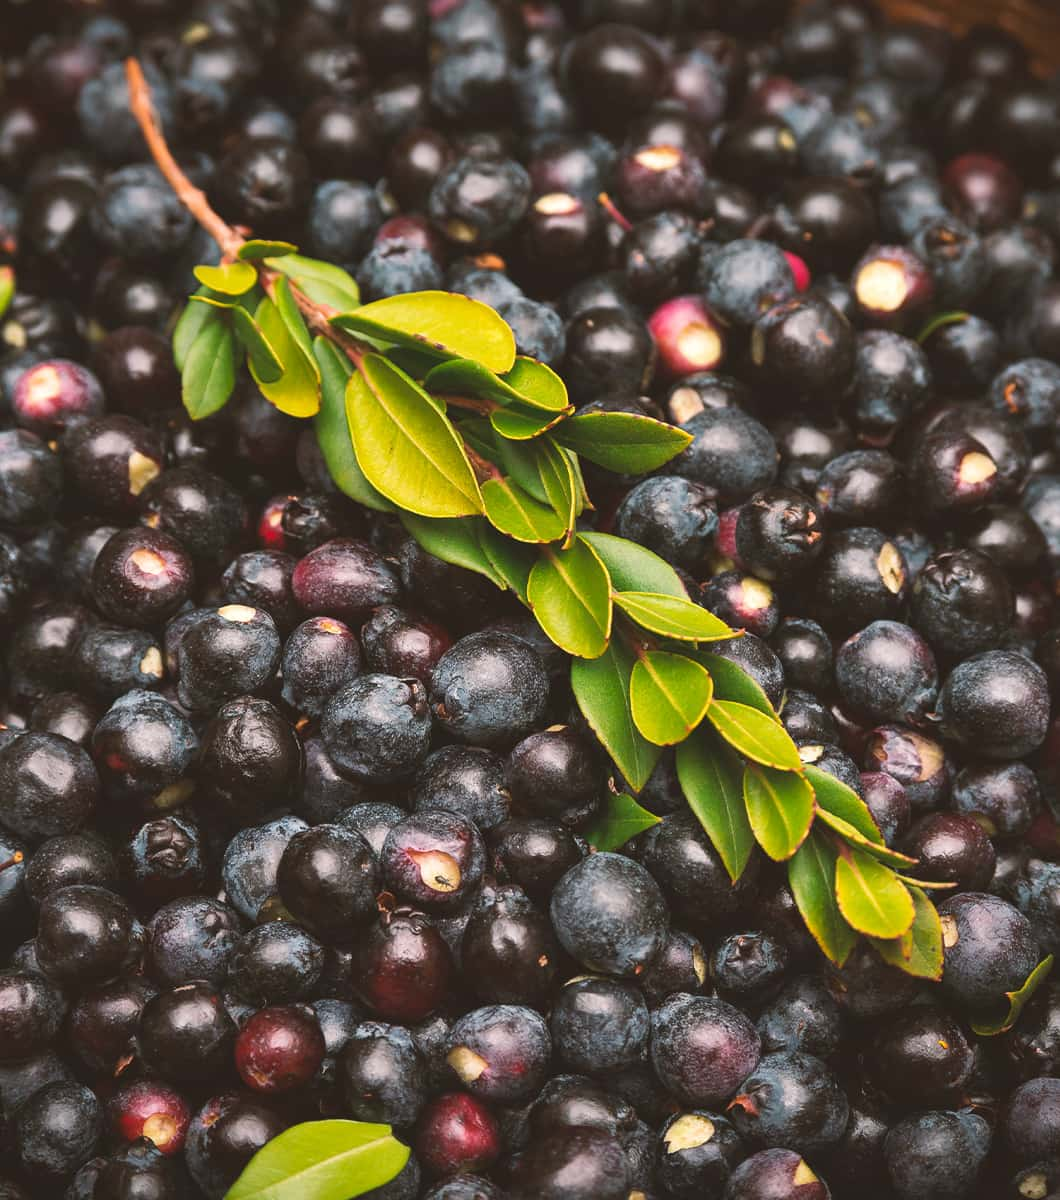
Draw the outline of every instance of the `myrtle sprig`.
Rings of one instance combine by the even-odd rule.
[[[674,748],[680,788],[736,884],[756,848],[786,868],[793,896],[807,927],[827,958],[842,967],[860,937],[866,937],[885,961],[920,979],[939,980],[943,964],[943,929],[927,891],[946,887],[910,877],[916,861],[889,848],[864,801],[837,779],[806,764],[760,685],[711,645],[741,636],[690,598],[679,576],[663,559],[631,541],[582,527],[591,505],[580,466],[583,459],[615,472],[637,474],[658,470],[685,449],[688,433],[638,414],[574,411],[562,379],[545,364],[517,354],[513,332],[495,310],[470,298],[440,291],[404,294],[361,305],[355,280],[335,265],[301,256],[292,243],[250,239],[224,222],[184,175],[164,144],[142,73],[132,60],[127,66],[132,107],[161,172],[222,250],[221,264],[196,268],[200,286],[173,331],[186,408],[194,419],[212,415],[228,401],[243,362],[267,399],[289,415],[312,418],[327,467],[340,490],[366,507],[395,513],[428,553],[482,575],[523,602],[552,641],[571,656],[571,689],[584,718],[612,759],[619,779],[588,836],[597,850],[614,849],[659,820],[635,802],[668,748]],[[978,1026],[985,1033],[1008,1028],[1049,967],[1043,964],[1002,1012]]]

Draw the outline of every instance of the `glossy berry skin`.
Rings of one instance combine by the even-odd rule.
[[[307,615],[331,616],[355,628],[364,621],[378,605],[400,602],[401,584],[394,568],[365,543],[353,539],[336,538],[313,550],[300,560],[291,579],[296,600]]]
[[[997,645],[1013,621],[1013,599],[1011,587],[1003,571],[985,555],[973,550],[946,551],[933,557],[920,571],[913,587],[911,602],[912,623],[929,641],[937,652],[946,657],[958,658],[990,649]]]
[[[276,920],[258,925],[245,934],[232,955],[229,970],[229,984],[244,998],[257,1004],[287,1004],[310,996],[321,976],[324,965],[324,950],[319,942],[299,926],[287,921]]]
[[[123,899],[107,889],[86,884],[74,884],[45,897],[40,909],[36,943],[38,960],[44,973],[61,984],[75,981],[104,981],[118,974],[134,950],[136,939],[133,916]]]
[[[731,935],[719,942],[710,958],[710,973],[712,981],[721,996],[732,1002],[755,1007],[777,990],[787,969],[789,956],[786,946],[770,933],[755,930]]]
[[[58,506],[63,492],[63,475],[59,457],[50,450],[42,439],[28,431],[11,429],[0,431],[0,519],[6,527],[27,528],[51,517]]]
[[[916,724],[933,708],[938,686],[938,673],[933,654],[927,642],[908,626],[894,621],[876,621],[852,636],[839,648],[836,656],[835,677],[841,699],[850,712],[874,722],[894,721]]]
[[[693,416],[682,427],[694,440],[672,463],[671,471],[712,490],[721,506],[738,504],[769,485],[774,479],[777,468],[777,448],[771,434],[759,421],[737,408],[707,409]]]
[[[971,1077],[974,1067],[973,1052],[957,1020],[945,1010],[924,1005],[893,1015],[876,1033],[870,1053],[870,1067],[873,1077],[892,1103],[917,1107],[947,1103],[957,1098]]]
[[[717,512],[710,490],[702,485],[678,476],[661,475],[648,478],[638,483],[626,494],[615,515],[614,529],[617,535],[639,542],[674,565],[694,573],[700,569],[712,544],[718,521]]]
[[[431,753],[418,771],[411,791],[412,807],[416,812],[438,809],[444,809],[467,817],[484,833],[508,820],[511,810],[511,798],[505,774],[504,761],[497,755],[481,748],[449,745]]]
[[[413,677],[428,686],[432,672],[438,661],[452,643],[448,634],[439,624],[421,617],[415,617],[396,607],[383,605],[376,609],[370,618],[362,627],[360,635],[367,667],[372,671],[404,678]]]
[[[149,999],[142,1012],[139,1040],[140,1052],[146,1064],[166,1080],[177,1082],[203,1082],[222,1073],[229,1063],[237,1029],[224,1006],[220,993],[205,982],[191,982],[160,993]]]
[[[678,1200],[692,1200],[704,1194],[720,1194],[740,1160],[744,1149],[740,1137],[730,1122],[723,1116],[704,1110],[693,1110],[672,1115],[663,1125],[659,1134],[659,1155],[658,1176],[666,1194]]]
[[[182,704],[191,711],[210,712],[226,701],[258,690],[274,673],[280,662],[281,644],[274,620],[262,610],[242,605],[224,605],[205,616],[189,629],[180,643],[178,693]]]
[[[999,486],[997,465],[982,443],[964,433],[944,431],[930,434],[919,441],[912,454],[909,468],[914,502],[929,520],[940,519],[976,509],[996,498]]]
[[[134,1143],[145,1137],[162,1155],[171,1156],[181,1154],[192,1114],[184,1097],[168,1085],[152,1080],[142,1080],[122,1088],[111,1097],[106,1106],[106,1118],[112,1132],[122,1143]]]
[[[614,168],[616,193],[620,209],[634,217],[641,217],[667,210],[679,210],[695,215],[702,211],[706,189],[706,174],[703,161],[696,147],[668,144],[648,144],[640,147],[619,159]]]
[[[860,779],[860,793],[884,839],[886,845],[893,847],[909,826],[911,814],[911,805],[905,789],[897,779],[882,772],[868,771],[862,773]]]
[[[325,1049],[324,1037],[312,1010],[306,1007],[266,1007],[256,1013],[239,1029],[234,1048],[235,1065],[244,1083],[254,1091],[269,1094],[286,1092],[306,1084],[314,1077],[324,1057]]]
[[[861,316],[867,323],[887,328],[904,328],[921,316],[932,300],[934,287],[931,275],[923,262],[907,247],[898,244],[871,248],[854,267],[852,285]]]
[[[1048,728],[1049,708],[1048,685],[1043,671],[1032,661],[1012,651],[995,650],[978,655],[960,664],[948,677],[939,697],[938,709],[944,734],[982,757],[994,760],[1009,760],[1024,756],[1041,744]]]
[[[671,929],[662,948],[648,969],[637,980],[650,1007],[655,1007],[673,993],[678,992],[694,993],[702,988],[707,978],[708,969],[703,947],[698,939],[687,933]]]
[[[657,883],[640,865],[620,855],[601,852],[573,867],[557,884],[551,899],[551,915],[554,928],[565,949],[586,968],[626,977],[638,974],[649,965],[662,946],[668,926],[668,915],[664,899]]]
[[[953,774],[953,766],[940,742],[924,733],[918,732],[901,725],[888,724],[878,727],[870,734],[865,746],[863,765],[866,771],[884,773],[896,779],[905,789],[908,802],[914,813],[936,809],[949,793]]]
[[[425,688],[419,681],[378,674],[358,676],[332,694],[323,708],[321,723],[322,740],[336,766],[350,777],[376,783],[390,782],[411,774],[427,754],[431,723]]]
[[[256,1152],[286,1128],[285,1120],[268,1105],[234,1092],[211,1097],[195,1115],[189,1128],[185,1157],[189,1171],[195,1183],[210,1200],[220,1200]]]
[[[8,969],[0,973],[0,1060],[5,1061],[28,1058],[44,1051],[57,1035],[67,1006],[58,987],[45,977],[29,972]]]
[[[55,436],[73,421],[100,415],[104,406],[104,395],[99,381],[89,370],[77,363],[66,359],[52,359],[29,368],[20,375],[11,395],[11,408],[17,423],[41,437]]]
[[[979,1176],[990,1145],[990,1127],[984,1118],[967,1109],[957,1112],[934,1110],[906,1117],[891,1128],[884,1143],[884,1157],[889,1177],[899,1200],[925,1200],[929,1197],[940,1199],[971,1192]]]
[[[556,882],[583,857],[583,852],[573,834],[559,823],[538,818],[516,818],[507,820],[490,831],[487,837],[493,868],[498,874],[521,887],[535,902],[542,904],[548,901]]]
[[[237,914],[224,903],[201,896],[186,896],[164,905],[156,911],[148,924],[145,968],[155,982],[164,987],[170,987],[193,980],[206,980],[218,986],[225,981],[229,961],[242,932]]]
[[[92,735],[91,750],[105,795],[109,800],[135,806],[145,813],[163,811],[182,804],[193,792],[193,783],[188,776],[198,749],[198,740],[191,724],[176,707],[156,694],[143,690],[133,690],[120,697],[100,719]]]
[[[1005,992],[1019,989],[1037,963],[1038,947],[1029,922],[1016,908],[997,897],[984,893],[966,892],[946,900],[938,905],[943,932],[944,958],[943,987],[956,1003],[974,1009],[982,1009],[1000,1000]]]
[[[1007,839],[1020,837],[1027,832],[1041,805],[1041,786],[1033,770],[1025,763],[968,765],[959,772],[954,781],[951,803],[955,811],[973,818],[991,838]]]
[[[681,295],[665,301],[654,310],[646,324],[656,345],[658,372],[667,378],[680,378],[696,373],[713,371],[719,368],[725,356],[725,330],[697,295]]]
[[[406,910],[383,914],[355,944],[354,986],[356,997],[384,1020],[409,1024],[421,1021],[441,1007],[454,981],[454,967],[451,953],[444,938],[424,915]]]
[[[92,1072],[116,1077],[132,1058],[135,1049],[134,1038],[138,1031],[142,1011],[148,1000],[157,993],[155,987],[139,976],[122,976],[112,982],[84,991],[71,1007],[68,1022],[68,1037],[76,1059]]]
[[[843,1134],[850,1113],[847,1098],[829,1068],[820,1060],[802,1052],[778,1052],[763,1057],[752,1074],[741,1083],[739,1092],[725,1109],[739,1132],[754,1144],[771,1149],[783,1143],[807,1153],[819,1150],[837,1141]]]
[[[506,763],[507,784],[514,803],[519,809],[532,815],[555,819],[566,825],[575,826],[583,822],[597,810],[600,782],[600,765],[597,749],[590,737],[580,729],[569,726],[555,726],[524,739],[513,748]]]
[[[701,996],[678,993],[670,997],[653,1012],[650,1048],[651,1062],[660,1082],[686,1105],[714,1110],[727,1102],[757,1065],[760,1055],[760,1038],[754,1026],[746,1016],[725,1002]]]
[[[822,980],[813,974],[804,974],[790,979],[772,1001],[760,1013],[757,1023],[763,1049],[768,1053],[779,1051],[800,1051],[822,1059],[830,1057],[840,1043],[844,1032],[841,1011]]]
[[[732,1172],[723,1200],[830,1200],[831,1194],[827,1186],[815,1173],[811,1166],[793,1149],[773,1148],[760,1151],[745,1159]]]
[[[460,947],[461,963],[469,990],[483,1004],[519,1004],[542,1009],[547,1008],[558,970],[559,948],[547,916],[537,909],[522,890],[515,885],[501,884],[481,896],[466,925]]]
[[[554,1130],[539,1139],[534,1139],[513,1165],[512,1178],[514,1186],[508,1190],[512,1200],[624,1200],[630,1190],[630,1167],[621,1144],[615,1136],[600,1129],[574,1127]]]
[[[374,915],[376,895],[379,889],[376,859],[369,845],[360,834],[337,825],[318,825],[295,834],[287,844],[278,865],[276,879],[281,899],[293,916],[328,940],[349,941],[357,925]]]
[[[815,497],[830,528],[890,522],[905,506],[907,485],[903,468],[890,453],[880,450],[861,450],[842,454],[827,463],[816,479]]]
[[[500,1155],[502,1146],[501,1130],[490,1108],[480,1100],[463,1092],[450,1092],[430,1100],[422,1114],[417,1132],[415,1146],[417,1155],[426,1170],[433,1175],[450,1176],[455,1172],[462,1173],[426,1194],[436,1200],[495,1200],[501,1195],[486,1181],[465,1174],[489,1169]]]
[[[161,444],[157,436],[133,418],[115,414],[108,414],[72,425],[64,434],[61,445],[64,466],[70,486],[89,500],[96,512],[132,515],[138,509],[141,495],[162,470],[164,458]]]
[[[424,1062],[411,1033],[400,1026],[367,1021],[357,1025],[339,1055],[338,1070],[347,1112],[357,1120],[378,1121],[408,1128],[414,1123],[426,1100]]]
[[[874,621],[896,617],[907,595],[908,581],[906,565],[898,546],[880,531],[869,527],[856,527],[831,534],[816,565],[813,596],[814,616],[831,631],[849,633]]]
[[[540,1015],[531,1009],[513,1005],[496,1005],[473,1010],[458,1019],[451,1027],[447,1041],[446,1060],[455,1076],[473,1096],[485,1101],[507,1104],[526,1103],[545,1081],[552,1048],[548,1026]]]
[[[0,749],[0,819],[9,830],[21,837],[35,840],[76,830],[86,823],[95,809],[99,794],[99,778],[91,760],[84,749],[62,737],[34,731],[23,734]]]
[[[996,857],[993,845],[981,826],[971,818],[952,813],[933,813],[921,818],[901,841],[902,851],[919,860],[917,865],[910,868],[910,873],[920,878],[955,883],[959,890],[981,891],[989,885],[994,873]]]
[[[594,123],[604,127],[621,126],[625,119],[648,108],[662,87],[663,60],[651,40],[638,30],[618,25],[604,25],[580,36],[572,47],[567,67],[568,78],[577,99]]]
[[[262,904],[277,891],[277,870],[285,849],[293,837],[307,828],[306,822],[295,816],[284,816],[268,823],[241,830],[231,838],[225,850],[221,870],[221,874],[228,903],[249,922],[254,921]]]
[[[750,239],[737,239],[711,251],[702,261],[698,282],[711,310],[730,323],[746,326],[753,325],[766,311],[792,298],[796,290],[789,263],[780,249],[771,243]]]
[[[741,562],[758,577],[771,581],[790,579],[810,565],[823,549],[824,539],[820,513],[815,504],[791,489],[770,488],[756,494],[740,507],[735,526],[735,546]]]
[[[410,903],[438,910],[450,908],[461,903],[474,892],[481,878],[485,863],[485,848],[475,826],[466,818],[444,810],[430,810],[415,814],[394,826],[387,835],[380,857],[384,883],[389,889]]]
[[[1056,1120],[1060,1107],[1060,1089],[1055,1078],[1039,1078],[1022,1083],[1008,1098],[1001,1115],[1001,1132],[1008,1150],[1017,1161],[1024,1163],[1055,1158],[1058,1150],[1058,1141]]]
[[[814,621],[803,618],[783,618],[768,642],[781,662],[785,679],[789,686],[819,694],[827,690],[831,683],[833,667],[833,651],[831,642],[824,630]]]
[[[433,222],[449,239],[463,246],[475,248],[501,237],[515,227],[529,205],[530,181],[525,169],[514,160],[501,158],[492,159],[467,156],[456,161],[441,174],[432,188],[428,203],[428,211]]]
[[[102,1130],[102,1113],[96,1096],[89,1088],[75,1083],[57,1082],[48,1085],[33,1093],[19,1108],[14,1123],[14,1130],[20,1163],[26,1172],[48,1180],[70,1175],[92,1156]]]
[[[770,585],[753,575],[748,575],[735,570],[722,572],[713,576],[701,589],[699,599],[701,605],[732,628],[744,630],[763,639],[773,633],[779,619],[779,610],[776,593]]]
[[[570,980],[559,993],[552,1008],[550,1026],[555,1052],[565,1066],[576,1072],[606,1071],[634,1064],[645,1056],[650,1029],[650,1018],[643,996],[634,985],[606,979],[590,978]]]
[[[753,366],[764,380],[810,395],[825,394],[848,379],[856,351],[855,336],[849,322],[827,301],[810,296],[790,299],[768,310],[757,319],[751,334],[750,355]]]
[[[277,550],[249,551],[234,558],[224,572],[221,580],[224,600],[228,603],[263,609],[271,616],[281,633],[286,634],[297,624],[300,614],[293,595],[291,579],[296,562],[292,556]]]
[[[576,401],[584,402],[602,394],[619,395],[640,392],[652,375],[654,344],[650,334],[641,319],[626,309],[598,306],[579,312],[568,321],[566,351],[562,374]]]

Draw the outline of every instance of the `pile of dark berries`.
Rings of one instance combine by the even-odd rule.
[[[391,1124],[414,1155],[373,1200],[1048,1200],[1060,1198],[1060,984],[1044,985],[1008,1034],[978,1037],[971,1023],[1060,946],[1060,732],[1051,697],[1060,696],[1060,81],[1033,73],[1028,48],[998,27],[954,37],[929,26],[890,23],[856,0],[110,0],[6,0],[0,19],[0,252],[18,279],[0,334],[0,1187],[1,1200],[220,1200],[256,1150],[294,1123],[330,1115]],[[916,983],[860,945],[841,971],[828,966],[795,911],[782,869],[758,853],[736,889],[684,801],[668,754],[639,799],[663,821],[616,853],[591,853],[583,834],[612,787],[623,788],[573,704],[564,663],[525,614],[479,577],[431,557],[390,517],[364,511],[334,488],[309,425],[279,414],[245,377],[225,412],[194,425],[184,413],[167,333],[212,245],[161,180],[127,108],[123,57],[142,60],[177,159],[227,219],[261,237],[285,237],[354,273],[365,299],[446,287],[492,304],[514,328],[520,351],[555,366],[578,404],[666,417],[695,436],[680,458],[645,480],[587,471],[596,526],[640,541],[680,568],[694,597],[746,634],[730,651],[764,686],[806,759],[860,790],[891,845],[918,857],[917,877],[937,883],[947,953],[941,985]]]

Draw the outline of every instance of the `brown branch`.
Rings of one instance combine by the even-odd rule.
[[[151,91],[138,61],[129,57],[125,62],[130,108],[140,128],[156,165],[184,206],[217,243],[226,258],[235,258],[245,240],[213,210],[204,192],[195,186],[178,164],[170,151],[163,134],[152,102]]]
[[[457,394],[448,394],[436,393],[438,397],[448,406],[476,413],[483,416],[487,416],[501,407],[499,403],[487,398],[466,396]]]
[[[468,460],[476,474],[479,483],[485,482],[489,480],[498,480],[504,477],[495,465],[480,455],[465,441],[464,448]]]

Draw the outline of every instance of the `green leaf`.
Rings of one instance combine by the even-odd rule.
[[[683,656],[662,651],[649,651],[639,658],[632,672],[630,692],[631,710],[638,729],[647,739],[657,745],[672,745],[683,741],[701,722],[710,704],[713,689],[710,675],[699,663]]]
[[[519,598],[523,603],[527,604],[527,591],[530,573],[537,557],[529,546],[514,541],[497,532],[485,521],[474,522],[477,528],[477,534],[480,545],[496,574]]]
[[[250,239],[244,243],[237,253],[237,257],[242,260],[255,260],[271,258],[277,258],[295,253],[297,248],[294,244],[283,241],[256,239]]]
[[[243,307],[236,305],[230,309],[236,335],[246,351],[258,377],[270,383],[279,379],[283,372],[283,367],[275,351],[254,319]]]
[[[333,323],[355,333],[361,332],[384,341],[433,351],[442,357],[472,359],[491,371],[502,374],[510,370],[515,362],[515,342],[511,329],[495,311],[483,303],[461,295],[440,291],[422,291],[393,296],[368,304],[351,313],[345,312],[333,318]]]
[[[566,530],[565,520],[551,507],[538,501],[506,475],[503,479],[491,479],[482,484],[481,491],[487,519],[499,531],[523,543],[549,543],[564,537]]]
[[[801,771],[802,765],[797,748],[784,728],[773,717],[768,717],[757,709],[735,701],[720,701],[715,698],[706,716],[725,740],[744,756],[764,765],[787,771]]]
[[[1054,956],[1049,955],[1037,965],[1019,989],[1006,993],[1006,1000],[999,1007],[997,1014],[987,1018],[974,1019],[970,1021],[971,1028],[978,1036],[993,1036],[1007,1031],[1015,1025],[1026,1005],[1051,972],[1054,962]]]
[[[558,428],[555,437],[565,446],[600,466],[623,474],[640,474],[656,470],[685,449],[692,439],[686,431],[648,417],[629,413],[591,412],[572,416]]]
[[[267,266],[285,276],[312,301],[343,311],[357,307],[360,302],[359,290],[355,281],[345,270],[332,264],[293,253],[288,253],[281,257],[271,257],[266,260]]]
[[[937,981],[941,979],[943,968],[943,945],[940,919],[933,903],[920,888],[910,887],[915,909],[913,924],[906,933],[895,939],[871,939],[874,947],[884,961],[910,975],[928,980]]]
[[[535,412],[531,413],[512,407],[500,407],[493,410],[489,415],[490,424],[502,437],[512,441],[527,441],[537,438],[563,421],[566,413]]]
[[[804,841],[809,832],[814,816],[814,790],[803,777],[796,774],[748,764],[744,776],[743,791],[749,821],[757,841],[767,855],[775,861],[784,861],[790,858]]]
[[[401,1172],[409,1158],[409,1148],[393,1138],[390,1126],[347,1120],[332,1119],[308,1122],[292,1126],[267,1143],[257,1152],[225,1195],[224,1200],[349,1200],[383,1186]]]
[[[734,883],[742,876],[754,848],[754,837],[748,820],[742,789],[743,764],[731,749],[708,728],[701,726],[692,736],[678,746],[676,752],[676,771],[685,798],[722,860],[727,872]]]
[[[174,361],[178,371],[183,371],[187,356],[202,330],[207,327],[216,316],[207,305],[188,302],[185,306],[174,328],[172,339]],[[207,297],[207,289],[200,288],[193,297]]]
[[[481,545],[478,534],[479,518],[448,518],[438,519],[418,516],[406,512],[401,514],[402,523],[411,536],[430,554],[444,561],[482,575],[503,591],[507,586],[505,580],[497,573]]]
[[[591,820],[587,826],[579,831],[592,848],[600,852],[617,851],[639,833],[659,823],[661,818],[640,806],[634,798],[626,793],[609,793],[600,810]]]
[[[595,734],[615,763],[622,776],[637,792],[648,782],[661,754],[661,749],[648,742],[636,729],[629,703],[630,681],[635,659],[631,651],[613,639],[601,657],[591,660],[575,658],[571,665],[571,684],[578,707]]]
[[[770,717],[775,722],[780,722],[767,696],[759,684],[740,667],[729,659],[700,650],[695,657],[710,671],[715,683],[715,698],[747,705]]]
[[[241,296],[257,284],[257,272],[249,263],[237,261],[219,266],[199,265],[193,268],[193,274],[200,283],[211,290],[226,296]]]
[[[867,805],[853,790],[834,776],[811,765],[806,765],[805,775],[814,788],[818,807],[841,818],[860,832],[868,841],[880,845],[884,845],[884,839]]]
[[[835,895],[836,855],[829,843],[813,829],[788,863],[788,881],[797,907],[809,931],[826,957],[839,968],[843,965],[856,943],[856,935],[840,912]]]
[[[269,381],[257,373],[253,358],[248,361],[251,374],[265,398],[282,412],[295,417],[309,417],[319,412],[321,391],[318,367],[310,352],[308,356],[292,333],[278,307],[270,298],[264,296],[253,318],[284,368],[279,380]]]
[[[577,537],[567,549],[546,547],[531,572],[528,587],[529,604],[539,624],[552,641],[567,653],[582,658],[595,659],[607,649],[612,620],[611,582],[604,564],[589,544]]]
[[[192,420],[200,420],[220,410],[227,402],[234,388],[235,374],[234,339],[227,320],[216,311],[200,305],[201,310],[210,315],[210,320],[198,330],[195,340],[186,353],[181,374],[183,404]]]
[[[636,543],[613,535],[595,532],[587,532],[581,535],[595,550],[607,568],[616,592],[648,592],[668,595],[688,600],[687,592],[675,570],[659,556]]]
[[[566,455],[547,438],[538,443],[538,469],[540,480],[549,504],[564,522],[564,534],[568,539],[573,536],[578,509],[576,488],[573,473]]]
[[[939,329],[952,324],[963,323],[969,319],[970,313],[963,311],[949,311],[934,315],[925,325],[916,336],[917,342],[922,345]]]
[[[886,865],[899,868],[906,868],[916,863],[915,859],[869,840],[854,826],[824,808],[818,808],[818,818],[850,844],[857,847]]]
[[[346,393],[347,411],[357,459],[366,477],[377,490],[402,509],[427,517],[455,517],[483,513],[483,504],[478,485],[460,441],[452,427],[417,384],[380,354],[366,354],[360,370],[351,374]]]
[[[0,318],[4,315],[9,307],[14,295],[16,279],[13,269],[9,266],[0,267]]]
[[[665,637],[686,641],[707,641],[724,639],[734,636],[734,631],[718,618],[699,605],[688,599],[643,591],[630,592],[620,591],[615,594],[614,602],[641,627]]]
[[[368,482],[356,459],[347,417],[345,393],[352,366],[348,359],[326,338],[319,336],[313,342],[313,350],[321,376],[321,409],[313,419],[315,432],[330,475],[338,488],[347,496],[371,509],[387,512],[394,511],[394,506]]]
[[[886,939],[898,937],[911,928],[915,914],[913,900],[908,890],[896,877],[892,870],[861,850],[848,845],[839,845],[836,869],[836,897],[843,916],[854,929],[871,936]]]
[[[425,384],[426,377],[438,362],[437,357],[433,354],[417,349],[400,346],[388,347],[385,352],[386,356],[409,375],[418,381]],[[441,410],[445,407],[440,398],[436,404]]]
[[[275,283],[275,304],[291,336],[299,346],[315,371],[316,365],[312,353],[312,344],[310,335],[304,319],[296,304],[288,282],[284,277]]]
[[[486,457],[498,463],[513,479],[521,488],[543,504],[549,504],[548,494],[541,477],[540,462],[542,451],[542,444],[538,442],[515,442],[491,436],[493,448]]]
[[[548,412],[555,416],[570,411],[567,390],[561,378],[545,364],[526,357],[517,357],[510,371],[500,376],[479,362],[469,358],[445,361],[435,366],[426,377],[426,386],[433,391],[446,394],[468,394],[492,399],[503,405],[518,404],[538,412]]]

